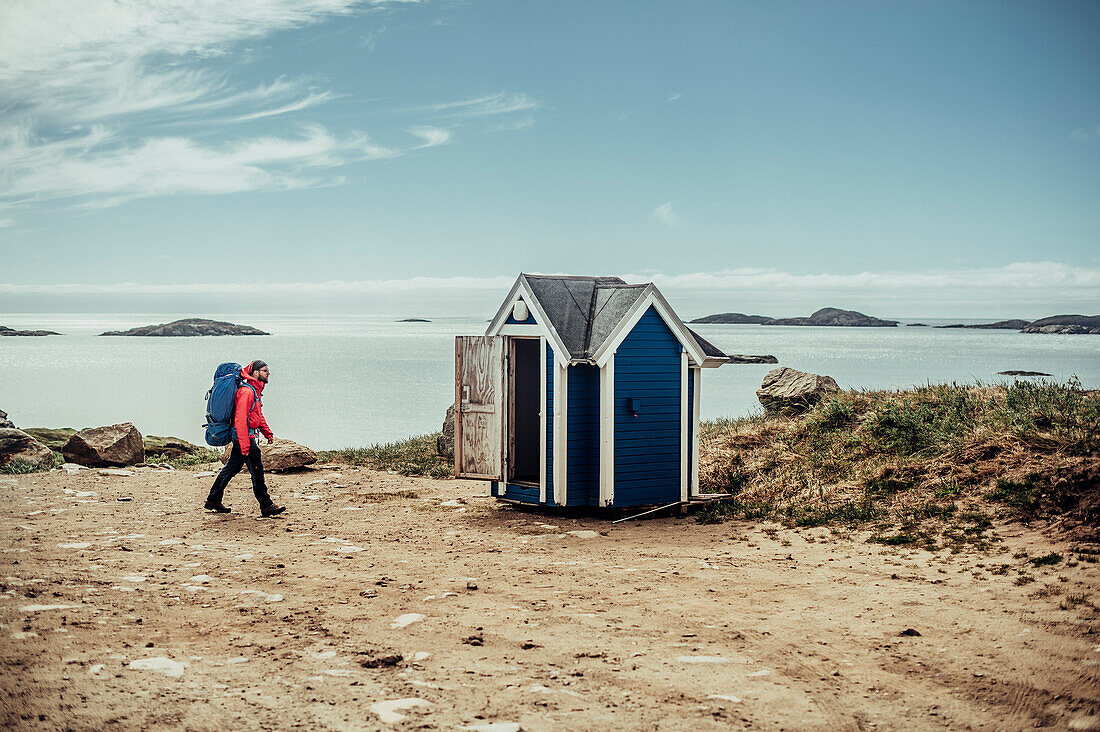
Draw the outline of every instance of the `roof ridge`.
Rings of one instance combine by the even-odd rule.
[[[586,316],[586,325],[584,339],[584,357],[590,357],[592,329],[597,314],[594,311],[598,293],[600,288],[594,285],[590,297],[589,307]]]

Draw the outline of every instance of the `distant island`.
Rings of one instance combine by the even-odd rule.
[[[22,336],[33,337],[55,335],[61,335],[60,333],[44,330],[17,330],[4,326],[0,326],[0,336]]]
[[[99,334],[103,336],[137,336],[160,337],[227,336],[271,335],[253,327],[206,319],[192,318],[179,320],[169,323],[139,327],[124,331],[110,331]]]
[[[430,320],[421,318],[406,318],[398,321],[398,322],[415,323],[426,323],[431,322]]]
[[[956,329],[960,328],[969,329],[1000,329],[1021,330],[1029,325],[1029,321],[1014,319],[985,324],[953,324],[934,327],[946,329]]]
[[[850,311],[833,308],[824,308],[807,317],[779,318],[757,315],[747,315],[740,313],[724,313],[705,316],[692,320],[691,324],[750,324],[773,325],[866,327],[896,327],[899,321],[879,319],[856,311]],[[934,327],[944,329],[995,329],[1016,330],[1025,333],[1062,334],[1100,334],[1100,316],[1068,315],[1056,315],[1034,321],[1013,319],[984,324],[954,324]],[[930,327],[924,323],[909,323],[909,327]]]
[[[770,317],[757,315],[747,315],[739,313],[723,313],[701,317],[689,322],[693,324],[699,323],[704,324],[771,324],[775,319]]]
[[[1075,315],[1057,315],[1031,322],[1022,328],[1022,332],[1029,333],[1062,334],[1100,334],[1100,315],[1091,316]]]
[[[877,327],[896,327],[899,321],[883,320],[854,311],[843,310],[835,308],[822,308],[808,317],[772,318],[765,316],[736,313],[726,313],[707,316],[690,321],[693,324],[751,324],[797,326]]]

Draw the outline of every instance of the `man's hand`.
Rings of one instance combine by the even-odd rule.
[[[267,438],[267,443],[269,444],[273,444],[274,440],[275,439],[273,435],[272,436]]]

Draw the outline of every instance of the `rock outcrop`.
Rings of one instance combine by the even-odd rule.
[[[318,458],[316,453],[309,448],[287,439],[278,438],[271,444],[267,444],[265,440],[260,439],[259,443],[261,458],[265,471],[276,471],[303,468],[316,462]],[[227,462],[232,451],[232,443],[225,448],[221,460],[223,464]]]
[[[15,461],[20,461],[40,467],[53,465],[54,455],[50,449],[25,432],[12,428],[0,428],[0,467],[5,466]]]
[[[766,411],[791,414],[799,413],[819,402],[826,395],[839,393],[839,387],[832,377],[803,372],[787,367],[770,370],[764,377],[761,387],[756,393],[759,400]]]
[[[1094,316],[1072,315],[1057,315],[1030,322],[1020,330],[1025,333],[1064,334],[1100,334],[1100,315]]]
[[[15,429],[15,425],[7,418],[8,416],[6,412],[0,410],[0,429]]]
[[[454,406],[452,403],[447,409],[440,434],[437,438],[437,451],[440,456],[453,458],[454,454]]]
[[[189,443],[179,438],[148,435],[144,435],[144,445],[147,462],[164,462],[199,453],[206,448]]]
[[[0,336],[29,336],[34,337],[39,336],[60,335],[60,334],[52,331],[42,330],[17,330],[4,326],[0,326]]]
[[[700,317],[689,322],[693,324],[699,323],[702,324],[768,324],[772,322],[774,318],[758,315],[748,315],[740,313],[723,313]]]
[[[822,308],[808,317],[785,318],[772,321],[769,325],[820,326],[851,327],[894,327],[898,326],[898,321],[885,320],[866,315],[857,311],[850,311],[833,308]]]
[[[135,336],[168,337],[223,336],[271,335],[253,327],[206,319],[192,318],[180,320],[165,324],[152,325],[135,328],[124,331],[110,331],[99,334],[103,336]]]
[[[145,462],[145,454],[143,436],[131,422],[80,430],[73,435],[61,449],[62,455],[70,462],[90,467],[116,467],[139,464]]]
[[[985,324],[974,324],[970,325],[964,324],[953,324],[934,327],[946,329],[997,329],[1020,330],[1028,325],[1028,321],[1016,319],[1012,319]]]

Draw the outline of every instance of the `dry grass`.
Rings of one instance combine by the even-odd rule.
[[[438,453],[436,443],[438,433],[417,436],[404,440],[362,448],[348,448],[318,452],[320,462],[337,462],[364,466],[378,470],[392,470],[403,475],[418,475],[441,479],[454,477],[453,461],[448,457],[442,456]]]
[[[703,520],[719,520],[722,516],[773,517],[793,525],[850,524],[876,528],[876,540],[888,544],[952,545],[984,542],[992,515],[1009,515],[1024,519],[1062,517],[1084,526],[1100,525],[1100,509],[1093,489],[1100,477],[1100,393],[1083,391],[1078,383],[1019,382],[1011,386],[963,385],[930,385],[906,391],[846,391],[799,416],[765,415],[702,425],[700,481],[705,492],[732,492],[737,500],[703,515]]]

